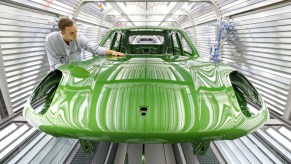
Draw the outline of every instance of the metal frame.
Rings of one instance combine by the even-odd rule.
[[[284,125],[284,122],[281,121],[277,119],[269,119],[265,125],[266,126],[277,126]]]
[[[180,28],[179,21],[174,18],[173,17],[174,21],[166,21],[169,22],[174,22],[178,25],[176,26],[179,26]],[[121,17],[119,18],[118,18],[114,25],[115,25],[119,22],[126,22],[124,21],[118,21],[123,18]],[[136,22],[162,22],[160,21],[133,21]]]
[[[99,2],[95,0],[83,0],[79,2],[78,6],[77,6],[75,11],[73,15],[73,18],[76,19],[77,19],[78,16],[83,7],[87,4],[91,2]],[[122,14],[124,18],[125,17],[134,27],[135,25],[130,19],[127,14],[123,11],[117,3],[112,4],[114,3],[111,4],[114,9],[120,13],[121,16]],[[101,23],[102,21],[103,23],[104,18],[108,15],[103,16]],[[114,2],[113,0],[112,2]]]
[[[101,28],[104,21],[107,16],[111,16],[108,14],[115,9],[112,9],[110,10],[102,17],[99,28],[98,29],[98,44],[100,42],[102,38],[101,37],[100,32],[101,34]],[[116,25],[116,22],[115,23]]]
[[[7,117],[8,115],[5,104],[2,94],[1,89],[0,87],[0,125],[2,123],[2,119]]]
[[[218,19],[222,17],[220,10],[218,6],[215,2],[214,0],[210,0],[206,3],[209,3],[213,5],[215,9],[216,15]]]
[[[134,21],[137,22],[161,22],[159,21]],[[169,22],[173,22],[177,23],[177,21],[166,21]],[[128,22],[126,21],[116,21],[119,22]]]
[[[1,44],[1,40],[0,42],[0,86],[2,94],[6,107],[7,113],[8,111],[9,116],[14,114],[12,105],[10,95],[9,93],[7,80],[5,70],[2,51]]]
[[[219,162],[221,164],[226,164],[227,163],[223,156],[218,149],[214,143],[215,142],[211,142],[210,144],[210,148],[211,148],[215,156]]]
[[[196,37],[196,30],[195,25],[196,24],[194,19],[189,13],[189,12],[183,9],[179,9],[182,11],[193,21],[191,23],[193,24],[189,27],[187,27],[185,28],[189,28],[193,27],[193,31],[192,32],[195,37]],[[195,39],[193,42],[196,44],[196,38]]]
[[[74,12],[73,17],[74,19],[78,19],[77,18],[80,12],[86,4],[90,2],[95,2],[93,1],[89,1],[81,0],[78,4]]]
[[[78,151],[80,148],[81,147],[79,141],[75,146],[73,150],[71,151],[70,155],[69,155],[64,163],[65,164],[71,164],[72,163],[74,158],[78,152]]]
[[[291,121],[291,81],[290,83],[288,93],[288,95],[285,108],[284,112],[283,117],[289,121]]]
[[[123,15],[123,17],[127,19],[134,27],[135,25],[132,21],[128,16],[117,3],[112,3],[111,6],[122,15]]]
[[[170,11],[164,18],[158,26],[160,26],[168,19],[178,10],[181,9],[179,8],[185,4],[183,3],[176,3],[175,5]]]
[[[74,13],[73,18],[75,18],[75,20],[78,16],[83,7],[88,3],[93,2],[101,2],[99,1],[106,2],[157,2],[158,0],[131,0],[133,1],[127,0],[81,0],[76,8],[76,9]],[[181,0],[177,2],[202,2],[210,3],[214,6],[217,17],[219,18],[221,17],[221,13],[218,6],[217,5],[214,0]],[[160,3],[161,2],[176,2],[178,1],[176,0],[159,0]]]
[[[133,1],[125,0],[80,0],[79,4],[77,6],[73,15],[73,18],[77,20],[77,18],[79,14],[82,9],[87,3],[94,2],[101,2],[99,1],[106,2],[156,2],[157,0],[146,0],[148,1],[142,0],[131,0]],[[221,13],[218,6],[217,5],[214,0],[181,0],[177,2],[204,2],[209,3],[213,5],[216,13],[217,19],[221,18]],[[133,25],[135,24],[130,20],[130,19],[126,13],[116,4],[112,4],[112,5],[116,11],[117,10],[120,14],[120,15],[124,17]],[[170,12],[165,17],[159,26],[162,24],[175,13],[175,11],[179,10],[182,5],[176,4]],[[104,15],[101,20],[100,25],[101,26],[102,26],[104,19],[108,16],[110,16],[110,11]],[[176,2],[178,1],[172,0],[159,0],[161,2]],[[195,22],[193,18],[186,12],[184,11],[192,20],[193,21],[192,25],[195,26]],[[100,35],[101,27],[99,27],[99,42],[100,40]],[[114,25],[116,25],[118,21],[116,21]],[[179,25],[179,21],[175,22]],[[178,5],[180,7],[175,7]]]

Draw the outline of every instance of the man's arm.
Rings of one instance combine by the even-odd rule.
[[[50,69],[53,70],[57,68],[62,65],[58,59],[57,52],[53,46],[52,43],[53,45],[53,43],[49,41],[48,37],[47,35],[45,42],[45,46],[48,59],[50,65]]]
[[[120,56],[124,56],[124,54],[116,51],[107,49],[103,47],[101,47],[97,44],[95,44],[87,39],[85,36],[81,35],[79,35],[80,43],[82,47],[83,48],[84,48],[89,51],[93,54],[104,55],[109,55]]]

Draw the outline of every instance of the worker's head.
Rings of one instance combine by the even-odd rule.
[[[60,31],[63,36],[63,37],[66,41],[75,40],[77,37],[77,28],[75,23],[72,19],[64,17],[65,18],[60,18],[59,22],[58,23],[58,27]]]

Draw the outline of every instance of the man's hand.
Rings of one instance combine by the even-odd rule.
[[[124,56],[126,55],[124,54],[123,53],[112,50],[106,49],[105,52],[106,55],[119,56],[123,57]]]
[[[121,53],[122,52],[112,51],[112,55],[115,56],[125,56],[125,54]]]

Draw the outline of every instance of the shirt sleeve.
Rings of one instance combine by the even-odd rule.
[[[45,46],[48,59],[50,65],[50,69],[53,70],[57,68],[62,65],[58,59],[57,52],[53,45],[53,43],[49,38],[47,35],[45,42]]]
[[[105,52],[106,48],[102,47],[101,48],[98,44],[94,43],[93,42],[88,40],[85,36],[81,35],[77,36],[79,37],[80,43],[82,47],[83,48],[87,50],[93,54],[102,55],[106,55]]]

